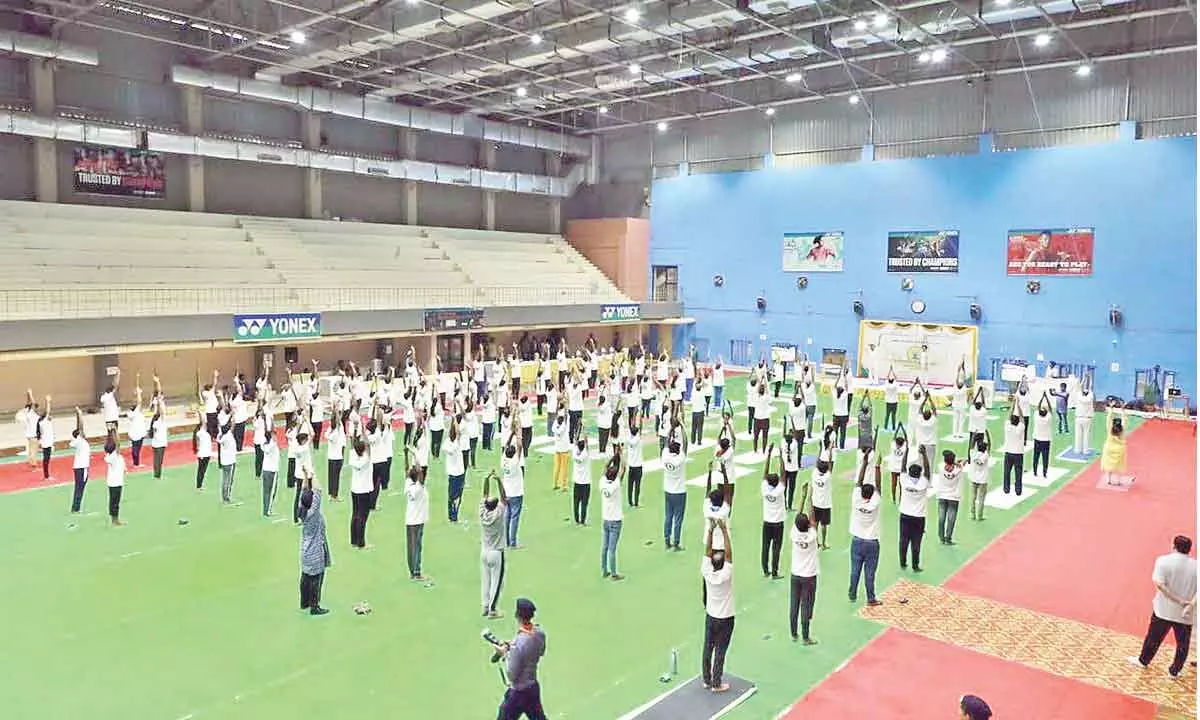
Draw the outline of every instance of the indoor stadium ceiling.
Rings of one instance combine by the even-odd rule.
[[[828,97],[849,98],[882,89],[940,82],[971,82],[1036,67],[1069,66],[1086,75],[1094,64],[1117,63],[1154,54],[1195,51],[1196,19],[1192,0],[836,0],[759,0],[669,0],[634,2],[599,0],[17,0],[18,12],[42,31],[61,32],[71,25],[154,39],[180,48],[181,61],[197,67],[392,98],[404,103],[582,132],[714,115]]]

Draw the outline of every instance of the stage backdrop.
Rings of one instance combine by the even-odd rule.
[[[1094,236],[1092,228],[1076,228],[1072,229],[1052,229],[1012,230],[1008,233],[1007,250],[1007,275],[1041,275],[1088,276],[1092,275]]]
[[[842,232],[826,232],[822,233],[784,233],[782,270],[786,272],[840,272],[844,270],[844,238]]]
[[[140,150],[104,147],[87,146],[74,148],[74,191],[78,193],[113,195],[148,198],[163,198],[165,194],[165,173],[163,159],[159,154]]]
[[[920,231],[916,232],[889,232],[887,243],[887,271],[892,272],[916,272],[957,273],[959,266],[959,235],[957,231]]]
[[[974,373],[978,349],[978,327],[943,324],[924,324],[908,322],[863,320],[860,324],[859,352],[860,376],[865,369],[873,377],[884,378],[891,367],[900,383],[911,383],[918,375],[924,383],[932,385],[951,385],[955,383],[959,366],[965,359],[968,383]]]

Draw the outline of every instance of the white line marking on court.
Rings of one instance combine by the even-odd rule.
[[[132,551],[121,555],[121,559],[126,559],[134,557],[142,554],[142,551]]]

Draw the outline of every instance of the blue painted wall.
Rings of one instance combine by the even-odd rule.
[[[823,166],[804,169],[682,176],[653,183],[651,264],[679,265],[680,290],[687,314],[696,318],[695,336],[707,340],[713,352],[728,355],[732,338],[753,338],[756,350],[772,342],[811,343],[810,355],[825,347],[843,347],[857,353],[858,321],[851,304],[860,289],[869,319],[913,319],[910,300],[920,297],[929,305],[921,318],[929,322],[969,323],[970,295],[983,307],[979,371],[988,376],[987,360],[998,355],[1096,364],[1097,395],[1132,396],[1134,369],[1156,365],[1178,371],[1181,384],[1196,398],[1196,146],[1194,137],[964,156]],[[1026,278],[1006,276],[1006,235],[1011,228],[1095,227],[1094,275],[1086,278],[1043,278],[1040,296],[1025,293]],[[952,229],[960,231],[960,271],[954,275],[915,274],[915,292],[900,291],[901,274],[886,272],[886,237],[889,230]],[[808,289],[796,289],[796,274],[781,271],[783,233],[840,230],[846,233],[845,273],[810,273]],[[1113,331],[1108,325],[1108,309],[1115,304],[1125,312],[1125,330]],[[760,315],[754,305],[757,294],[765,294],[769,310]],[[713,287],[712,277],[719,273],[726,279],[723,288]]]

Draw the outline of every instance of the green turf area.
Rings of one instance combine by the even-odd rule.
[[[570,496],[551,492],[551,456],[535,452],[530,457],[520,540],[527,549],[508,553],[502,620],[487,623],[480,617],[479,532],[473,520],[484,468],[495,465],[495,454],[486,455],[470,479],[464,506],[470,527],[451,527],[445,520],[445,475],[438,461],[430,469],[432,518],[425,535],[425,571],[434,578],[432,588],[409,581],[405,564],[402,495],[385,495],[368,528],[373,552],[353,551],[348,544],[349,503],[325,504],[334,563],[326,578],[324,602],[334,613],[317,619],[298,611],[298,532],[289,521],[290,498],[282,488],[277,505],[287,520],[274,522],[259,516],[251,457],[242,457],[235,493],[245,505],[222,509],[215,467],[202,495],[192,489],[193,466],[170,469],[156,482],[146,472],[129,476],[123,503],[124,528],[108,528],[103,480],[90,483],[79,528],[66,530],[69,485],[0,496],[0,538],[11,559],[0,596],[7,667],[0,684],[6,718],[241,718],[354,717],[491,718],[503,690],[478,632],[487,624],[502,636],[512,635],[511,607],[518,596],[534,598],[549,644],[540,675],[550,717],[612,719],[668,689],[658,681],[673,648],[679,649],[681,677],[698,673],[703,624],[700,588],[701,488],[690,490],[683,537],[686,553],[666,553],[662,547],[661,471],[646,473],[642,509],[627,511],[618,557],[625,582],[600,579],[600,505],[594,492],[586,529],[570,524]],[[787,626],[787,581],[766,581],[759,572],[761,512],[757,473],[740,481],[732,525],[735,556],[737,625],[726,669],[758,684],[759,692],[728,718],[772,718],[866,644],[881,628],[856,616],[857,607],[847,602],[849,459],[847,452],[836,488],[832,549],[822,553],[813,649],[791,643]],[[931,505],[921,581],[938,584],[1052,492],[1042,490],[1010,511],[991,509],[985,523],[971,522],[964,499],[953,548],[936,543],[936,507]],[[896,579],[896,509],[887,500],[883,530],[879,591]],[[1057,488],[1085,466],[1054,460],[1069,439],[1055,439],[1051,463],[1068,471]],[[702,475],[709,451],[700,451],[690,460],[688,478]],[[357,617],[350,607],[365,599],[375,612]],[[1097,417],[1093,447],[1100,447],[1105,423]],[[729,386],[730,397],[742,400],[741,380]],[[993,440],[1002,440],[999,419],[992,421]],[[943,435],[949,434],[950,413],[942,412]],[[781,570],[790,568],[786,540]],[[993,488],[999,481],[1000,465],[993,468]]]

